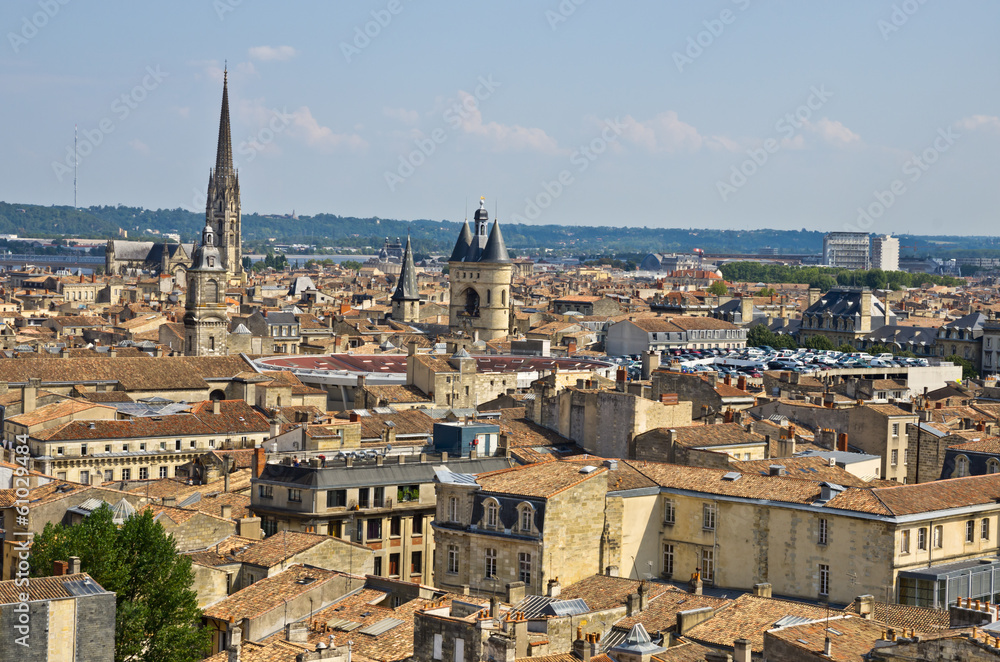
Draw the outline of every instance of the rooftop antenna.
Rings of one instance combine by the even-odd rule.
[[[78,190],[77,185],[77,174],[79,162],[79,155],[77,146],[78,138],[78,126],[76,123],[74,126],[74,209],[78,209],[77,198],[77,194]]]

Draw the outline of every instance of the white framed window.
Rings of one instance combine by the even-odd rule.
[[[830,570],[829,565],[823,564],[819,564],[819,594],[822,596],[829,596],[830,580]]]
[[[917,530],[917,549],[922,551],[927,549],[927,527],[922,527]]]
[[[943,527],[940,525],[938,525],[933,528],[933,547],[936,549],[940,549],[943,544]]]
[[[121,480],[126,481],[130,480],[131,476],[131,472],[130,468],[123,468],[121,471]]]
[[[818,524],[818,538],[817,540],[818,544],[824,545],[828,544],[828,520],[825,518],[820,518]]]
[[[900,554],[908,554],[910,551],[910,530],[902,530],[900,536]]]
[[[454,522],[459,522],[459,501],[457,497],[453,496],[449,498],[449,506],[448,517],[449,521]]]
[[[149,477],[149,471],[147,467],[140,467],[138,474],[140,480],[147,480]]]
[[[992,458],[987,461],[987,473],[990,474],[1000,473],[1000,461],[994,458]]]
[[[708,548],[703,548],[702,551],[701,575],[703,580],[709,582],[714,582],[714,549]]]
[[[448,561],[447,572],[451,574],[457,574],[459,571],[459,551],[457,545],[448,545]]]
[[[892,426],[892,436],[894,437],[898,437],[899,435],[899,423],[893,423]]]
[[[519,532],[530,533],[533,529],[533,522],[534,508],[529,504],[526,503],[521,506],[519,513]]]
[[[662,571],[664,575],[671,576],[674,572],[675,551],[675,547],[673,543],[663,543],[662,548]]]
[[[898,463],[898,451],[897,449],[893,449],[892,448],[890,457],[891,459],[891,465],[895,467]]]
[[[523,582],[529,587],[531,583],[531,554],[523,552],[518,554],[518,573],[519,581]]]
[[[168,467],[164,466],[160,466],[162,467],[159,467],[159,478],[167,478],[168,476]]]
[[[716,526],[716,504],[703,504],[703,529],[708,530],[715,530]]]
[[[491,499],[486,502],[486,510],[485,525],[486,527],[495,529],[499,527],[499,511],[500,509],[498,501]]]
[[[486,578],[496,577],[497,563],[497,550],[494,548],[487,548],[485,551],[485,560],[484,569]]]
[[[990,540],[990,522],[988,518],[983,518],[981,521],[981,540]]]
[[[969,475],[969,461],[967,457],[963,455],[961,455],[956,458],[956,466],[954,474],[957,477],[964,477]]]
[[[966,524],[966,534],[965,539],[966,543],[973,543],[975,539],[974,537],[975,533],[975,524],[974,520],[968,520]]]
[[[665,524],[671,525],[675,524],[676,518],[676,505],[673,499],[666,499],[664,502],[664,515],[663,520]]]

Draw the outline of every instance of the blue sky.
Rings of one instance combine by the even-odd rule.
[[[265,2],[261,0],[181,0],[161,1],[5,0],[0,6],[0,85],[3,92],[0,175],[0,200],[72,205],[73,125],[79,124],[80,203],[201,209],[209,169],[214,163],[223,61],[228,59],[234,149],[241,176],[244,212],[309,213],[458,220],[480,195],[507,221],[590,225],[841,230],[933,234],[992,234],[1000,201],[1000,94],[999,2],[952,0],[613,2],[605,0],[544,0],[486,3],[383,0],[372,2]]]

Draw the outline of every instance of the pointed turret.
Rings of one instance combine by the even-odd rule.
[[[501,263],[510,262],[510,258],[497,220],[495,220],[487,242],[482,254],[479,259],[480,262]]]
[[[466,221],[463,225],[458,239],[448,262],[454,262],[463,261],[468,251],[469,247],[472,242],[472,233],[468,222]]]
[[[234,174],[232,147],[231,140],[230,119],[228,97],[228,73],[227,70],[224,74],[224,84],[219,129],[215,174],[216,180],[228,178]]]
[[[224,75],[224,82],[219,124],[216,161],[215,167],[211,172],[207,191],[206,216],[207,223],[214,228],[216,244],[220,251],[225,269],[230,276],[240,276],[242,272],[241,225],[240,195],[238,175],[234,167],[232,147],[228,93],[228,71]]]
[[[406,243],[400,272],[396,289],[391,298],[394,301],[419,301],[419,292],[417,286],[415,269],[412,256],[410,238],[408,237]]]

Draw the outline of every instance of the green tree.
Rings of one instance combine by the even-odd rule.
[[[771,346],[776,349],[797,349],[798,345],[792,336],[784,334],[774,334],[774,341]]]
[[[776,335],[768,329],[764,324],[756,324],[750,328],[747,334],[746,345],[754,347],[768,346],[775,347]]]
[[[852,353],[858,350],[854,347],[848,343],[844,343],[837,347],[837,351],[844,353]]]
[[[803,343],[803,347],[815,350],[834,350],[834,345],[825,335],[818,335],[816,336],[812,336]]]
[[[975,369],[973,363],[969,360],[956,355],[952,355],[944,358],[945,361],[949,361],[957,365],[962,366],[963,371],[962,378],[967,379],[978,378],[978,373]]]
[[[202,659],[208,652],[210,632],[201,626],[201,612],[197,606],[197,594],[191,589],[194,579],[190,559],[177,553],[175,542],[153,518],[149,509],[128,519],[120,528],[114,523],[111,508],[104,504],[77,526],[48,523],[32,544],[31,567],[34,577],[51,574],[53,561],[79,555],[82,570],[88,573],[105,589],[116,593],[115,662],[192,662]]]
[[[759,290],[756,296],[763,297],[769,297],[775,295],[775,290],[772,288],[764,287]]]
[[[728,294],[728,288],[724,280],[717,280],[710,285],[707,291],[711,294],[717,296],[723,296]]]
[[[244,271],[251,271],[253,263],[251,258],[245,255],[241,260],[242,268],[243,266]]]
[[[361,262],[354,260],[347,260],[340,263],[341,268],[352,271],[361,271],[362,266]]]

